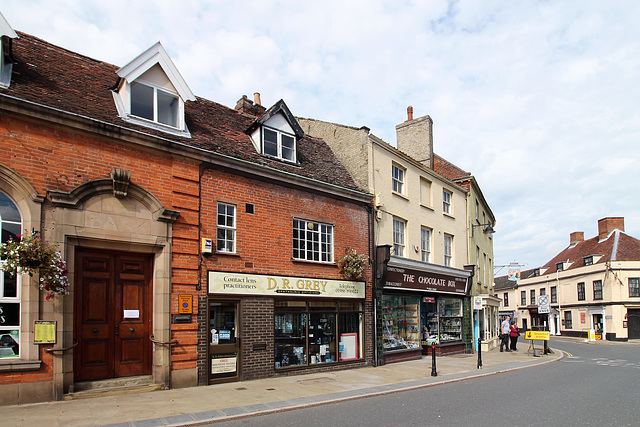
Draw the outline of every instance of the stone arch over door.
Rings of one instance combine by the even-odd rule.
[[[168,209],[151,193],[139,186],[127,182],[124,187],[113,178],[89,181],[68,192],[49,192],[48,197],[52,201],[45,206],[43,228],[49,239],[58,242],[65,251],[71,286],[71,295],[63,300],[64,305],[58,320],[63,326],[63,346],[72,345],[74,338],[74,318],[75,254],[79,249],[97,249],[112,251],[151,254],[153,259],[152,278],[152,318],[151,333],[160,341],[170,341],[171,247],[172,225],[179,215],[177,211]],[[151,357],[153,383],[169,386],[170,372],[170,347],[156,345]],[[60,398],[74,382],[73,352],[67,352],[59,365],[54,367],[56,377],[56,393]]]
[[[39,289],[37,279],[23,274],[21,286],[21,335],[20,340],[21,356],[19,360],[3,361],[15,366],[15,371],[39,369],[40,365],[38,346],[32,342],[34,320],[39,319]],[[41,207],[45,197],[39,194],[35,188],[24,178],[12,169],[0,164],[0,190],[9,196],[16,204],[22,217],[22,228],[28,230],[40,230],[41,224]],[[48,394],[45,390],[44,394]]]

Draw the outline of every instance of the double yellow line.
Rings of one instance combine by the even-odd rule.
[[[560,351],[565,354],[569,357],[574,357],[573,354],[563,350],[557,349]]]

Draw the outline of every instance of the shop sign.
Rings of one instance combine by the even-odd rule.
[[[482,308],[482,297],[476,296],[474,296],[473,301],[474,306],[474,310],[481,310]]]
[[[221,272],[217,271],[208,271],[208,293],[213,294],[232,294],[274,296],[288,296],[299,295],[307,297],[358,298],[365,298],[365,282],[284,276],[251,274]]]
[[[392,266],[388,266],[387,271],[386,282],[383,286],[387,289],[406,289],[438,292],[458,294],[466,294],[466,289],[467,281],[466,277],[459,277],[411,269]]]

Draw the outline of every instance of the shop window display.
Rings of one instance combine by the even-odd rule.
[[[446,298],[439,298],[438,303],[438,310],[440,318],[440,343],[444,343],[454,341],[458,341],[462,340],[462,299]]]
[[[362,304],[358,302],[341,302],[337,304],[333,301],[277,301],[276,305],[275,324],[275,369],[298,366],[308,366],[326,363],[333,363],[344,360],[353,360],[361,358],[362,320]]]
[[[307,365],[307,352],[306,313],[291,313],[287,314],[275,314],[275,368],[291,366],[302,365]]]
[[[421,347],[420,338],[420,327],[419,298],[406,296],[383,295],[382,300],[383,332],[384,346],[384,350],[388,351],[404,349],[413,349]]]

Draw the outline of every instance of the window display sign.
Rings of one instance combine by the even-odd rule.
[[[360,298],[365,298],[365,282],[283,276],[250,274],[208,271],[208,290],[210,294],[230,294],[282,296],[302,295],[306,297]]]
[[[340,361],[350,360],[354,360],[358,358],[357,342],[358,342],[358,333],[345,333],[340,335],[339,351],[340,351]]]
[[[467,284],[467,277],[461,277],[448,275],[393,266],[388,266],[387,271],[386,282],[383,288],[390,289],[408,289],[415,290],[457,294],[466,294]]]
[[[220,357],[212,357],[211,362],[211,374],[234,373],[236,370],[237,357],[234,354],[229,357],[224,356]]]

